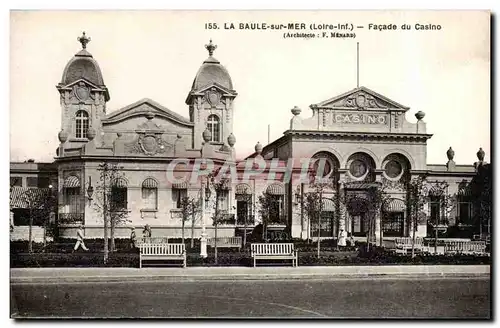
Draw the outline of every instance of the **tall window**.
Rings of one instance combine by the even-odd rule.
[[[89,118],[87,112],[81,110],[76,113],[76,129],[75,134],[76,138],[81,139],[87,138],[87,133],[89,126]]]
[[[157,184],[156,180],[152,179],[153,178],[149,178],[145,180],[144,181],[142,185],[142,191],[143,209],[150,210],[157,210],[157,199],[158,191]]]
[[[185,197],[187,197],[187,189],[181,189],[173,188],[172,191],[172,198],[175,208],[179,209],[181,208],[182,200]]]
[[[229,206],[229,194],[228,190],[222,190],[220,191],[219,192],[219,202],[218,206],[219,210],[228,210]]]
[[[458,197],[457,195],[458,201],[458,221],[457,223],[465,225],[471,224],[472,212],[472,203],[470,198],[470,194],[468,193],[464,190],[459,190]]]
[[[437,195],[431,195],[430,198],[430,223],[434,225],[435,223],[440,224],[441,222],[441,197]]]
[[[112,199],[112,210],[117,211],[126,210],[127,208],[127,188],[119,187],[114,186],[116,187],[112,187],[112,193],[111,191]]]
[[[207,127],[208,129],[211,133],[211,142],[220,142],[220,120],[218,116],[213,114],[208,117],[207,123]]]
[[[80,201],[80,187],[67,187],[69,188],[64,188],[64,204],[67,208],[67,213],[79,213],[81,212]]]

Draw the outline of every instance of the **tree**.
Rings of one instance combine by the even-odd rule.
[[[104,262],[107,262],[109,251],[115,251],[115,229],[116,225],[127,222],[131,222],[127,219],[128,215],[128,211],[126,209],[126,192],[124,192],[123,188],[119,183],[124,176],[121,172],[122,168],[115,163],[104,162],[99,165],[98,169],[100,173],[98,183],[95,189],[95,200],[94,205],[97,211],[102,215],[104,223]],[[109,245],[108,229],[110,228],[111,242]]]
[[[434,229],[434,234],[435,238],[434,242],[435,246],[435,253],[437,253],[437,247],[438,233],[440,229],[446,230],[448,226],[448,219],[449,215],[456,205],[456,198],[450,195],[448,191],[449,184],[444,181],[432,181],[434,182],[429,182],[424,191],[427,191],[427,195],[426,199],[431,200],[433,196],[439,205],[439,212],[437,213],[435,222],[430,222]],[[431,213],[432,215],[432,208]]]
[[[248,208],[245,214],[244,212],[243,221],[244,228],[243,239],[243,246],[245,247],[247,243],[247,232],[248,224],[254,224],[255,219],[253,215],[250,219],[248,216]],[[237,197],[240,197],[240,200],[246,201],[247,205],[251,202],[252,196],[251,194],[244,194],[240,195],[237,195]],[[242,222],[238,222],[239,225]]]
[[[44,248],[46,245],[46,231],[48,222],[50,215],[54,212],[57,207],[57,198],[49,188],[28,188],[21,196],[24,201],[29,212],[29,223],[28,246],[28,252],[33,253],[32,238],[32,229],[34,220],[42,223],[44,227],[44,240],[43,238]]]
[[[427,201],[427,190],[425,186],[426,178],[425,176],[419,176],[412,179],[408,180],[406,189],[408,210],[410,226],[412,231],[412,236],[411,253],[412,259],[415,255],[415,248],[416,232],[418,225],[419,221],[421,220],[424,207]]]
[[[369,200],[368,204],[369,220],[370,220],[368,237],[367,243],[367,247],[369,247],[371,241],[371,237],[375,238],[376,218],[378,215],[379,219],[380,237],[380,246],[382,246],[383,240],[383,233],[382,206],[389,198],[384,184],[379,184],[376,186],[374,186],[368,189],[368,194]]]
[[[194,246],[194,226],[196,218],[201,211],[201,204],[200,200],[190,197],[183,197],[180,204],[182,217],[181,216],[182,224],[182,242],[184,245],[185,239],[185,222],[191,220],[191,248],[195,247]]]
[[[485,231],[488,236],[491,232],[491,216],[492,194],[491,164],[485,164],[481,163],[481,165],[477,164],[476,165],[477,172],[469,184],[469,187],[471,191],[471,195],[474,206],[477,223],[476,233],[479,233],[482,238]],[[486,225],[486,231],[482,230]]]
[[[282,223],[280,215],[280,201],[277,195],[271,195],[265,192],[258,197],[258,211],[262,219],[262,226],[263,230],[262,235],[263,240],[266,242],[268,241],[267,236],[267,229],[269,225]]]
[[[317,257],[320,258],[321,223],[322,215],[323,211],[324,195],[326,188],[333,188],[331,181],[323,179],[317,179],[311,186],[310,184],[311,189],[306,195],[304,202],[304,210],[308,218],[309,222],[313,222],[317,227],[318,234],[317,245]]]
[[[212,175],[209,175],[209,179],[210,183],[213,187],[215,192],[214,211],[212,218],[213,225],[215,229],[214,248],[215,260],[215,264],[219,263],[218,262],[217,242],[218,230],[218,225],[221,224],[228,223],[232,219],[226,216],[227,212],[225,210],[221,210],[220,203],[224,196],[227,192],[229,188],[229,184],[230,180],[223,177],[217,180],[212,173]]]

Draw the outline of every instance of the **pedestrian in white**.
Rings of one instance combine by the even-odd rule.
[[[83,227],[84,226],[80,225],[77,231],[77,241],[74,247],[74,251],[79,250],[77,249],[81,246],[83,249],[83,250],[87,251],[89,250],[86,246],[84,242],[84,238]]]
[[[339,246],[341,247],[345,247],[347,243],[347,233],[342,229],[340,229],[339,235],[338,237],[337,248],[338,250]]]

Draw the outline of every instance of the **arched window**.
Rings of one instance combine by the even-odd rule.
[[[211,142],[220,142],[221,138],[220,137],[220,120],[218,116],[213,114],[208,117],[207,123],[207,127],[208,129],[211,133]]]
[[[158,185],[157,181],[151,178],[148,178],[143,181],[142,186],[142,191],[143,209],[150,210],[157,210]]]
[[[87,138],[87,133],[89,126],[89,118],[87,112],[81,110],[76,113],[76,128],[75,135],[77,139],[82,139]]]

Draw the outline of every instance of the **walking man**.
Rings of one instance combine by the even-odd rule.
[[[80,225],[77,231],[77,241],[74,247],[74,248],[73,252],[77,250],[80,246],[84,249],[83,250],[87,251],[89,250],[84,243],[84,238],[83,227],[84,226]]]

